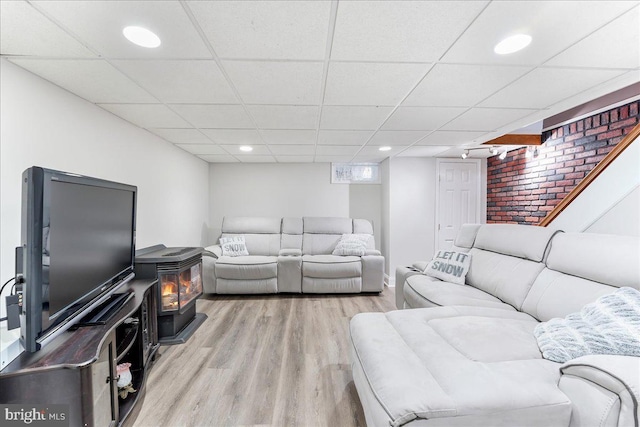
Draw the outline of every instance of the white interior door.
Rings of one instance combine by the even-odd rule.
[[[461,225],[465,223],[478,223],[480,219],[480,188],[480,163],[478,159],[459,161],[438,159],[437,166],[438,180],[436,208],[436,245],[435,250],[451,248]]]

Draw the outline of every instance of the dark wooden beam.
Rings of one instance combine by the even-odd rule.
[[[507,134],[486,142],[482,145],[518,145],[537,146],[542,144],[541,135],[533,134]]]

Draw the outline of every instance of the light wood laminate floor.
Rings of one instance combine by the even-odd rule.
[[[283,295],[261,296],[206,296],[197,301],[197,311],[208,314],[208,319],[184,345],[162,346],[147,381],[145,398],[134,426],[360,426],[365,426],[364,414],[353,382],[350,364],[348,325],[354,315],[361,312],[385,312],[395,309],[393,288],[386,288],[381,295]]]

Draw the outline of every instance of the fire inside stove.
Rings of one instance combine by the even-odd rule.
[[[181,271],[177,274],[173,273],[160,275],[162,311],[172,311],[182,309],[202,293],[201,264],[199,263]]]

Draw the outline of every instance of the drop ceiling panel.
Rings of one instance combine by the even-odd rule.
[[[250,129],[201,129],[201,131],[216,143],[229,145],[231,144],[244,145],[263,144],[263,142],[256,130]]]
[[[187,128],[192,127],[166,106],[161,104],[99,104],[100,107],[115,114],[126,120],[143,128],[158,128],[162,127],[175,128]]]
[[[247,107],[250,113],[253,117],[258,127],[262,129],[316,129],[317,123],[318,107],[304,106],[257,105],[252,105]]]
[[[305,105],[315,105],[319,103],[323,71],[323,64],[311,62],[268,62],[224,61],[224,67],[244,102],[248,104],[282,104]]]
[[[475,139],[485,134],[485,132],[455,131],[435,131],[418,142],[417,145],[431,145],[438,146],[457,145],[471,142]]]
[[[473,108],[443,127],[443,130],[469,131],[488,132],[506,125],[534,113],[538,110],[530,109],[510,109],[488,108]]]
[[[314,156],[276,156],[277,161],[281,163],[310,163],[314,161]]]
[[[376,133],[368,144],[369,145],[386,145],[390,146],[405,145],[410,145],[422,138],[430,132],[426,131],[401,131],[380,131]]]
[[[260,155],[254,156],[256,155],[248,155],[246,156],[238,156],[238,159],[243,163],[275,163],[276,161],[275,157],[271,156],[264,155],[264,156]]]
[[[328,155],[316,155],[315,158],[315,162],[318,163],[333,163],[331,162],[340,163],[344,163],[349,162],[352,160],[353,156]]]
[[[392,111],[394,107],[362,106],[324,106],[322,110],[322,115],[320,125],[320,129],[347,130],[376,130],[383,122]]]
[[[624,71],[617,70],[584,69],[566,68],[537,68],[517,81],[482,102],[478,106],[491,107],[533,108],[542,109],[562,100],[624,73]]]
[[[242,106],[238,105],[191,104],[172,104],[171,107],[194,126],[201,128],[252,128],[253,124]]]
[[[318,134],[318,144],[323,145],[356,145],[361,146],[367,141],[372,134],[372,131],[360,131],[338,130],[320,130]]]
[[[315,145],[270,145],[269,147],[272,153],[277,156],[280,155],[306,155],[313,156],[315,153]]]
[[[163,60],[155,61],[124,60],[122,61],[112,61],[115,66],[163,102],[168,103],[207,103],[234,104],[239,102],[225,79],[216,63],[212,60]]]
[[[113,58],[212,58],[210,53],[178,1],[33,1],[35,5],[67,28],[103,56]],[[153,49],[143,48],[129,42],[122,34],[123,28],[131,25],[141,26],[154,32],[162,41],[161,47]]]
[[[224,148],[228,153],[235,156],[239,158],[241,157],[250,156],[272,155],[271,153],[266,145],[252,145],[253,150],[251,152],[247,152],[241,151],[239,145],[221,145],[220,147]]]
[[[402,157],[432,157],[448,151],[452,147],[444,146],[413,146],[404,151],[397,156]]]
[[[598,31],[585,38],[550,60],[544,65],[575,67],[601,67],[605,66],[609,68],[640,68],[640,7],[636,7]]]
[[[407,98],[403,103],[404,106],[472,106],[506,86],[531,69],[530,67],[508,66],[494,66],[451,64],[439,64],[430,70],[425,78]]]
[[[230,155],[201,155],[197,156],[204,160],[211,163],[235,163],[239,162],[237,159]]]
[[[188,5],[218,55],[223,58],[297,59],[310,59],[323,60],[325,53],[331,5],[331,2],[287,1],[217,1],[213,2],[189,1]]]
[[[196,129],[148,129],[153,133],[175,144],[213,144],[212,140],[208,138]]]
[[[4,55],[36,56],[47,57],[72,57],[77,58],[96,56],[83,45],[36,10],[29,4],[23,1],[0,1],[0,53]],[[28,37],[23,36],[28,33]]]
[[[494,1],[488,6],[446,54],[442,60],[446,62],[484,64],[506,64],[539,65],[632,7],[637,2],[623,1]],[[494,46],[503,39],[518,33],[525,33],[531,35],[533,40],[527,48],[510,55],[498,55],[493,52]]]
[[[337,146],[321,145],[316,146],[316,155],[321,156],[352,156],[356,154],[361,147],[355,146]]]
[[[372,157],[379,158],[383,159],[399,153],[408,148],[407,146],[392,146],[391,150],[385,151],[379,151],[380,146],[376,145],[372,145],[368,144],[368,145],[364,147],[358,152],[357,157],[367,156]]]
[[[487,1],[457,2],[375,1],[346,1],[339,4],[331,59],[338,60],[392,61],[403,62],[432,62],[438,60],[447,49],[472,21],[485,5]]]
[[[217,145],[211,144],[177,144],[175,145],[184,150],[193,154],[200,155],[205,155],[203,154],[212,155],[224,155],[228,153],[224,149]]]
[[[315,144],[316,136],[316,130],[262,130],[261,132],[266,143],[271,145],[274,144]]]
[[[382,130],[434,130],[438,128],[462,113],[466,110],[466,108],[456,107],[399,107],[383,126]]]
[[[381,105],[392,106],[398,104],[413,88],[427,71],[431,65],[419,64],[375,63],[340,63],[332,62],[329,67],[326,86],[325,99],[325,105]]]
[[[35,74],[83,98],[95,103],[151,103],[158,102],[153,97],[117,70],[104,60],[42,59],[32,59],[12,58],[11,62],[30,71]]]

